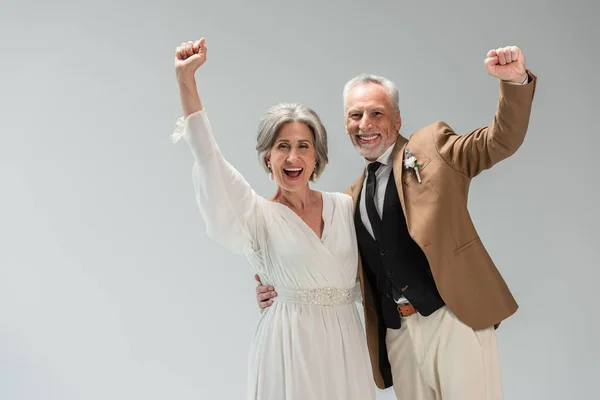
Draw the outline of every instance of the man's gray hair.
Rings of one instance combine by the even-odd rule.
[[[314,172],[311,177],[311,180],[316,180],[324,170],[328,160],[328,154],[327,133],[324,126],[316,112],[310,108],[302,104],[292,103],[280,103],[271,107],[266,111],[258,125],[258,130],[256,150],[258,151],[259,164],[268,172],[270,172],[267,162],[267,158],[283,124],[297,121],[305,124],[309,128],[313,135],[316,154],[316,164]]]
[[[390,101],[394,108],[396,112],[400,112],[399,105],[399,95],[398,90],[394,82],[384,77],[379,76],[370,74],[360,74],[346,83],[344,87],[343,94],[344,108],[345,110],[347,96],[350,91],[356,87],[360,85],[372,83],[380,85],[384,87],[388,93]]]

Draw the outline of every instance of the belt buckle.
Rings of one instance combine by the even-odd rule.
[[[401,316],[406,317],[407,317],[416,313],[417,312],[413,305],[409,303],[398,304],[397,309]]]

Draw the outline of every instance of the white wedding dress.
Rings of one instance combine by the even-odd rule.
[[[358,253],[355,235],[351,197],[344,194],[323,192],[323,213],[324,229],[321,238],[290,209],[282,204],[269,201],[256,194],[240,174],[222,156],[213,136],[205,111],[199,111],[184,119],[180,118],[173,137],[175,142],[182,136],[188,143],[194,156],[193,179],[197,202],[209,236],[233,252],[244,254],[264,284],[273,285],[278,293],[273,305],[262,314],[255,332],[249,362],[248,399],[273,400],[375,400],[375,392],[365,335],[354,301]]]

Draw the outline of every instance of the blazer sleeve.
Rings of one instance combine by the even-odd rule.
[[[523,142],[528,128],[537,78],[528,70],[529,83],[522,85],[517,85],[500,81],[500,92],[496,114],[490,125],[459,136],[446,124],[442,122],[436,122],[432,131],[434,145],[440,156],[451,166],[456,170],[469,177],[473,177],[515,153]]]

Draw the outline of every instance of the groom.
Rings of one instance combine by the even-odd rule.
[[[489,51],[484,63],[488,74],[500,80],[500,93],[497,111],[490,125],[459,136],[446,124],[440,121],[419,130],[406,139],[399,134],[402,121],[398,104],[398,92],[393,82],[379,76],[361,75],[348,82],[343,90],[347,135],[366,162],[365,172],[346,190],[354,199],[356,232],[360,253],[359,274],[368,344],[375,382],[380,389],[393,386],[398,400],[473,400],[502,399],[502,392],[495,331],[500,322],[515,313],[518,306],[483,245],[466,208],[471,178],[515,153],[523,142],[528,126],[537,77],[526,69],[522,52],[518,47],[510,46]],[[269,307],[276,292],[272,288],[258,286],[257,295],[261,308]]]

